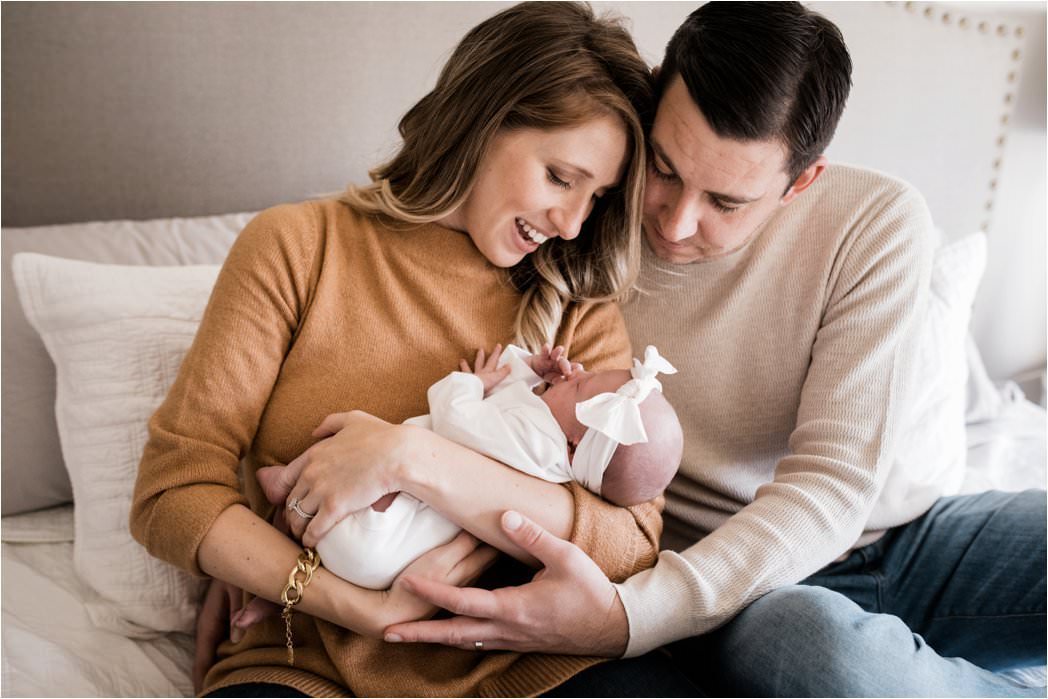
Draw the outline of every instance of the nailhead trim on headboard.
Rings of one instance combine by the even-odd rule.
[[[1020,25],[997,24],[994,29],[989,21],[979,20],[974,29],[985,36],[992,31],[1003,40],[1014,42],[1015,46],[1011,54],[1013,66],[1005,77],[1005,84],[1003,88],[1003,110],[999,121],[1000,127],[996,141],[996,154],[992,165],[993,173],[987,187],[987,197],[984,207],[986,218],[982,221],[980,229],[989,232],[991,221],[990,216],[994,206],[999,176],[1003,165],[1004,149],[1007,142],[1008,128],[1015,103],[1015,90],[1018,85],[1018,72],[1022,64],[1024,27]],[[925,19],[933,20],[937,17],[945,25],[955,25],[962,30],[968,30],[976,22],[965,15],[956,16],[949,10],[936,5],[906,1],[901,4],[905,11],[916,16],[920,13]],[[888,1],[888,5],[896,5],[901,3]]]

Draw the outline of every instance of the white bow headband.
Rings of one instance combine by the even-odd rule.
[[[634,357],[631,378],[614,393],[603,393],[576,405],[575,411],[578,421],[588,428],[576,450],[572,462],[572,468],[577,479],[590,490],[599,493],[604,473],[618,444],[628,445],[649,441],[641,417],[639,405],[644,401],[652,390],[662,391],[662,386],[656,377],[659,373],[673,374],[677,371],[665,358],[661,357],[654,346],[648,345],[645,350],[643,363]]]

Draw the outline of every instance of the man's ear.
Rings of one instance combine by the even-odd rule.
[[[818,179],[828,166],[828,160],[824,155],[820,155],[814,162],[799,175],[780,200],[780,205],[784,206],[788,204],[802,193]]]

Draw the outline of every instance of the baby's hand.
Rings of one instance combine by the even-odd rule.
[[[483,349],[478,350],[472,371],[466,359],[460,359],[460,370],[465,373],[472,373],[482,380],[485,398],[487,397],[492,388],[509,375],[511,368],[508,364],[501,367],[497,366],[502,350],[502,346],[497,344],[489,357],[485,358],[485,353]]]
[[[571,375],[575,368],[582,366],[568,361],[564,346],[558,346],[551,349],[549,343],[543,345],[540,352],[531,356],[530,365],[533,371],[547,383],[557,378],[565,378]]]

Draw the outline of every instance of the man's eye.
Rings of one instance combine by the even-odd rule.
[[[712,203],[715,209],[723,213],[732,213],[738,210],[741,207],[735,206],[730,206],[726,205],[718,199],[711,199]]]
[[[677,180],[677,177],[674,173],[663,171],[653,159],[650,164],[652,171],[658,179],[668,182],[672,182]]]

